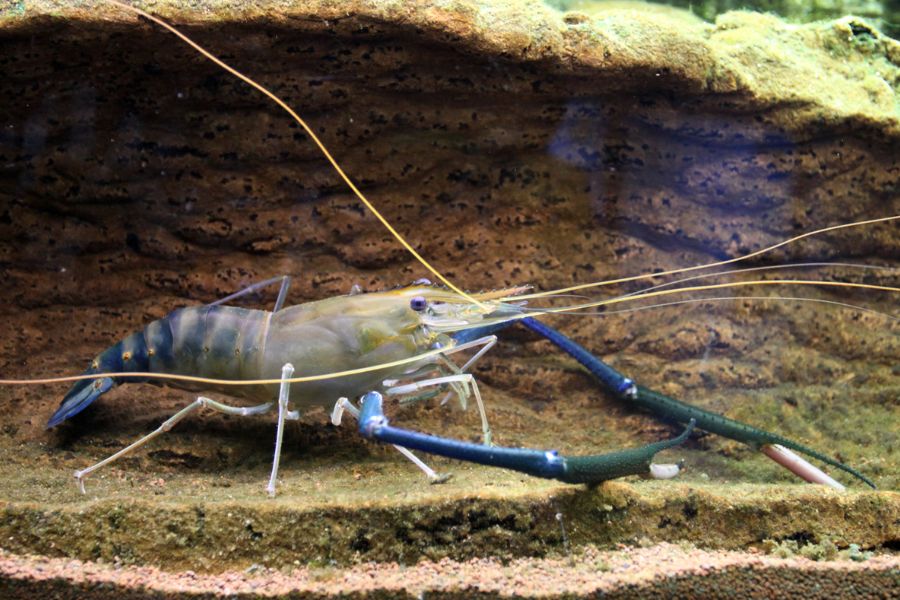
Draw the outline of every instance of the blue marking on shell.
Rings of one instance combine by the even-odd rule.
[[[171,347],[173,362],[177,364],[177,372],[188,373],[196,373],[197,355],[196,345],[198,340],[196,330],[198,323],[198,311],[194,308],[183,308],[172,312],[167,318],[171,331],[172,340]]]
[[[212,372],[222,376],[230,377],[239,371],[239,365],[240,357],[235,355],[234,350],[239,341],[240,331],[235,325],[235,318],[231,311],[216,310],[208,312],[205,346],[209,348],[206,358]]]
[[[123,350],[122,342],[118,342],[103,351],[97,358],[99,366],[96,372],[123,372],[122,354]]]
[[[143,332],[138,332],[129,336],[122,341],[123,353],[130,353],[130,360],[123,360],[123,370],[136,371],[148,371],[148,361],[147,348]]]
[[[144,336],[148,349],[148,372],[170,372],[176,365],[172,344],[172,331],[169,316],[151,323],[144,329]],[[149,349],[153,349],[153,356],[149,355]]]
[[[97,398],[120,382],[109,377],[98,379],[77,381],[69,390],[57,410],[48,421],[47,427],[50,428],[81,412]],[[122,372],[122,364],[121,355],[124,350],[123,343],[119,342],[108,348],[95,358],[91,365],[83,374],[89,374],[105,372]],[[98,367],[93,367],[95,362]]]

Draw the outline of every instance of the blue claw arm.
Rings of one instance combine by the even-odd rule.
[[[425,434],[390,426],[382,408],[382,396],[377,392],[370,392],[363,397],[359,425],[360,432],[364,437],[416,450],[469,462],[513,470],[535,476],[570,483],[595,484],[622,476],[648,474],[652,458],[660,451],[684,443],[695,425],[692,420],[682,434],[675,438],[632,449],[607,454],[569,457],[562,456],[555,450],[538,450],[488,446]]]
[[[857,470],[813,449],[789,439],[691,405],[638,385],[622,374],[593,355],[586,349],[558,331],[530,317],[519,321],[522,325],[544,337],[574,358],[618,398],[645,408],[660,418],[681,423],[696,422],[697,428],[745,443],[757,449],[764,445],[777,444],[807,455],[848,473],[872,487],[876,487],[872,481]]]

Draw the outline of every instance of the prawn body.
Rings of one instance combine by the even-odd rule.
[[[270,311],[215,304],[178,309],[109,347],[94,359],[84,374],[141,372],[190,376],[220,380],[277,380],[286,362],[295,365],[299,377],[320,375],[347,370],[357,370],[407,359],[435,349],[452,349],[458,342],[446,332],[484,326],[484,317],[519,313],[517,305],[492,302],[480,309],[454,293],[428,286],[414,286],[393,291],[339,296]],[[384,381],[417,377],[437,362],[436,357],[431,356],[396,367],[385,367],[339,378],[292,383],[289,390],[292,403],[301,408],[331,405],[340,396],[358,397],[370,391],[385,391]],[[79,381],[71,388],[48,423],[50,428],[81,412],[98,397],[122,382],[156,382],[160,380],[133,376],[107,377]],[[278,395],[279,384],[220,385],[175,379],[166,384],[190,391],[217,392],[256,402],[269,402]]]
[[[521,305],[490,301],[515,294],[483,295],[484,303],[455,287],[422,257],[384,218],[351,181],[305,121],[273,93],[227,65],[165,22],[139,9],[109,0],[168,29],[213,62],[269,97],[291,115],[315,143],[356,196],[424,267],[454,291],[418,286],[374,294],[353,294],[280,309],[285,286],[273,311],[238,308],[218,303],[175,311],[99,354],[85,373],[88,378],[75,384],[48,423],[50,428],[80,412],[116,384],[137,381],[160,381],[140,374],[185,375],[219,382],[170,380],[168,384],[185,389],[216,391],[263,404],[243,409],[201,397],[171,417],[155,431],[99,463],[75,474],[77,481],[170,428],[194,410],[205,406],[232,415],[262,414],[277,404],[279,413],[273,469],[267,490],[274,495],[285,418],[297,418],[297,412],[288,410],[289,401],[299,408],[330,405],[340,395],[331,419],[337,424],[344,409],[358,416],[361,435],[397,445],[404,454],[408,448],[574,483],[594,483],[633,473],[670,477],[679,471],[674,464],[660,471],[650,462],[656,452],[683,442],[695,426],[747,443],[808,480],[839,486],[823,473],[812,473],[785,449],[792,448],[839,468],[872,485],[861,473],[804,446],[673,399],[638,385],[563,335],[526,316]],[[612,454],[565,458],[552,451],[492,447],[481,398],[467,367],[497,341],[492,333],[517,319],[534,332],[546,338],[584,365],[606,392],[686,427],[680,435],[670,440]],[[485,444],[478,445],[392,428],[381,411],[381,392],[391,395],[413,394],[427,386],[451,387],[463,404],[471,389],[479,403]],[[784,242],[739,258],[654,274],[658,276],[727,264],[754,256],[788,242]],[[466,364],[458,368],[446,355],[479,345],[484,346]],[[362,398],[359,410],[343,396]],[[593,284],[556,290],[560,293],[578,290]],[[237,386],[224,384],[242,381],[251,382]],[[617,280],[631,281],[645,276]]]
[[[95,465],[74,474],[83,493],[84,477],[167,431],[192,411],[205,407],[241,417],[265,413],[278,403],[278,420],[275,455],[267,492],[274,496],[285,420],[299,418],[300,410],[288,410],[289,401],[298,409],[335,404],[331,422],[338,425],[345,409],[358,418],[362,435],[390,443],[425,472],[433,483],[445,480],[411,453],[408,448],[516,470],[572,483],[591,482],[652,470],[652,456],[664,449],[682,443],[695,425],[693,418],[683,433],[673,439],[618,453],[564,458],[555,452],[494,447],[477,383],[465,369],[497,342],[493,332],[526,317],[522,304],[489,300],[517,294],[528,288],[515,288],[482,295],[483,301],[471,302],[456,292],[418,285],[389,292],[349,295],[278,309],[289,278],[285,278],[274,312],[213,304],[176,310],[108,348],[94,359],[85,374],[97,376],[76,382],[47,424],[49,428],[86,409],[95,399],[119,383],[154,380],[134,375],[141,372],[233,381],[246,380],[247,384],[234,387],[213,381],[171,380],[174,386],[189,390],[211,390],[262,403],[255,406],[235,407],[202,396],[167,420],[156,430]],[[390,428],[381,411],[381,392],[401,397],[428,388],[450,388],[464,406],[470,393],[475,395],[481,415],[484,445],[427,436]],[[461,369],[446,357],[450,354],[472,347],[482,347]],[[679,470],[674,465],[662,475],[668,478]],[[346,396],[362,398],[358,409]]]
[[[521,302],[493,301],[494,297],[507,298],[527,289],[517,288],[481,295],[483,301],[472,302],[457,293],[421,284],[388,292],[340,296],[279,309],[289,281],[286,277],[274,311],[248,309],[216,303],[176,310],[108,348],[93,360],[85,375],[107,374],[76,382],[48,423],[49,428],[76,414],[116,384],[133,381],[156,381],[133,373],[185,375],[214,381],[173,380],[170,385],[192,391],[216,391],[261,404],[244,408],[227,405],[202,396],[145,437],[103,461],[75,474],[80,486],[88,474],[164,432],[197,408],[208,407],[230,414],[245,416],[268,412],[278,399],[278,424],[272,474],[266,490],[274,496],[285,419],[298,419],[301,410],[335,403],[331,422],[338,424],[345,409],[358,418],[361,435],[394,445],[436,482],[444,479],[408,451],[413,449],[573,483],[594,483],[625,475],[650,472],[652,476],[666,478],[678,473],[677,465],[654,465],[651,461],[658,452],[683,442],[695,426],[758,447],[785,466],[801,461],[795,472],[804,476],[808,464],[787,449],[795,449],[872,483],[857,471],[806,446],[686,404],[641,387],[563,335],[529,318]],[[624,401],[634,403],[686,426],[676,438],[610,454],[564,457],[553,451],[494,447],[477,383],[465,369],[497,341],[492,334],[518,320],[575,358],[608,390]],[[381,409],[381,394],[404,396],[429,387],[443,388],[449,386],[464,407],[470,392],[475,394],[482,420],[483,446],[391,428]],[[483,348],[461,368],[447,358],[449,354],[479,345]],[[838,483],[817,471],[808,476],[827,484]],[[346,397],[362,398],[359,409]],[[247,380],[245,386],[225,384]],[[289,399],[298,410],[288,410]]]

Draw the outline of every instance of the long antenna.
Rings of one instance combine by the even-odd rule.
[[[104,0],[111,4],[150,20],[169,31],[219,67],[261,92],[285,111],[302,127],[334,169],[356,196],[411,255],[450,289],[481,308],[486,308],[483,303],[455,285],[420,255],[363,194],[344,171],[334,157],[308,124],[289,106],[279,97],[261,84],[221,60],[189,37],[161,19],[143,10],[118,0]],[[532,294],[518,299],[538,298],[546,295],[563,293],[596,287],[693,271],[721,266],[752,258],[805,238],[840,229],[896,220],[900,219],[900,215],[886,217],[836,225],[801,234],[762,249],[731,259],[656,273],[645,274],[611,280],[582,284],[551,291]]]
[[[682,287],[669,289],[655,289],[647,292],[609,298],[561,307],[535,308],[522,313],[500,318],[485,318],[482,322],[486,324],[513,321],[535,316],[556,314],[581,311],[587,309],[682,293],[741,287],[780,285],[787,285],[848,288],[898,293],[900,288],[896,287],[871,284],[822,280],[774,279],[770,280],[759,280],[731,282]]]
[[[659,277],[727,265],[742,261],[771,252],[778,248],[794,243],[802,239],[841,229],[869,225],[877,223],[894,221],[900,219],[900,215],[895,215],[884,217],[835,225],[811,231],[792,237],[750,253],[733,258],[715,262],[654,273],[649,273],[621,278],[577,285],[545,292],[541,292],[515,297],[520,300],[539,298],[549,295],[559,294],[591,288]]]
[[[161,19],[138,8],[117,0],[104,0],[109,3],[145,18],[168,30],[216,65],[254,88],[269,98],[285,111],[302,127],[334,169],[357,197],[408,252],[429,271],[452,290],[478,306],[483,307],[482,303],[455,285],[419,254],[376,208],[356,186],[312,129],[297,113],[280,98],[261,84],[226,63],[184,34]]]

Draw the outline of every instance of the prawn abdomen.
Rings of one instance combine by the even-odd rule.
[[[178,309],[109,347],[94,358],[84,375],[100,373],[153,373],[187,375],[231,380],[257,378],[259,371],[259,360],[270,313],[265,311],[214,305]],[[79,413],[100,396],[119,384],[128,382],[159,381],[138,376],[87,379],[76,382],[65,396],[60,406],[48,422],[47,427],[52,427]],[[255,398],[260,392],[259,386],[223,387],[172,380],[167,384],[184,389],[222,391],[231,395]]]

